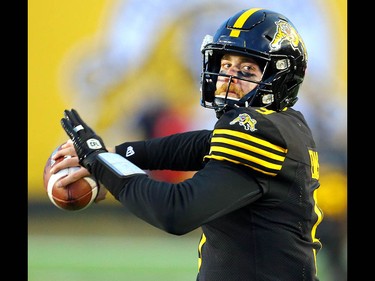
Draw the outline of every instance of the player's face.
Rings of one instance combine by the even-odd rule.
[[[221,60],[221,64],[220,73],[258,82],[261,81],[262,76],[262,72],[258,64],[253,59],[248,57],[231,54],[225,54]],[[227,90],[228,90],[228,94],[227,98],[239,100],[241,98],[256,87],[258,84],[235,78],[232,78],[230,85],[229,83],[230,77],[218,76],[218,79],[216,85],[217,90],[215,92],[216,97],[220,96],[225,98]],[[229,91],[228,89],[229,84]]]

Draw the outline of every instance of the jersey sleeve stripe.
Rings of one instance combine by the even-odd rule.
[[[221,156],[217,154],[213,155],[211,155],[205,156],[205,159],[213,159],[221,161],[225,161],[224,160],[237,164],[240,164],[251,168],[256,171],[272,176],[276,176],[277,175],[277,171],[273,171],[273,172],[268,169],[269,170],[263,169],[265,168],[261,169],[254,164],[253,165],[249,164],[245,164],[243,160],[235,160],[235,156],[234,158],[233,156],[229,158],[224,156]]]
[[[267,158],[273,159],[277,161],[284,161],[285,157],[285,154],[281,155],[274,151],[273,152],[265,150],[264,147],[262,148],[257,147],[250,144],[246,144],[245,142],[238,141],[220,137],[213,137],[212,140],[211,145],[216,145],[220,146],[220,142],[223,145],[228,145],[232,147],[236,147],[242,149],[243,151],[252,152],[257,155],[265,156]]]
[[[209,154],[214,154],[217,152],[222,153],[222,155],[226,155],[230,157],[232,155],[238,158],[238,159],[242,159],[251,163],[259,164],[260,165],[270,169],[279,170],[281,169],[282,163],[283,162],[279,161],[272,163],[259,158],[260,157],[255,157],[248,154],[239,152],[234,149],[230,149],[218,146],[211,146],[211,153]]]
[[[244,141],[250,143],[255,143],[265,148],[269,148],[275,151],[282,152],[280,153],[285,154],[287,153],[287,149],[273,144],[269,142],[264,140],[245,133],[240,132],[232,130],[224,129],[217,129],[213,131],[213,136],[222,136],[229,139],[232,139],[237,137],[240,141]]]
[[[285,149],[266,141],[244,133],[225,129],[215,130],[211,142],[210,154],[204,157],[218,160],[226,160],[235,163],[245,165],[263,173],[275,176],[281,169],[286,155],[287,149]]]
[[[210,158],[214,158],[217,156],[226,158],[226,160],[234,160],[230,162],[233,162],[238,163],[253,167],[258,167],[258,169],[276,174],[277,171],[281,170],[282,164],[282,163],[278,165],[263,160],[255,157],[253,157],[243,153],[238,153],[234,150],[224,148],[220,147],[212,147],[211,152],[209,156],[206,157]]]

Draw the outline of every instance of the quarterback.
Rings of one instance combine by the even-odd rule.
[[[103,200],[108,192],[129,210],[142,220],[168,233],[182,235],[200,227],[202,231],[201,240],[197,241],[198,255],[197,281],[317,281],[317,254],[322,245],[316,235],[316,229],[324,216],[316,201],[316,193],[319,187],[319,163],[318,152],[310,129],[302,113],[292,108],[298,100],[299,89],[304,80],[308,58],[306,47],[296,28],[288,18],[277,12],[260,8],[253,8],[240,11],[224,21],[213,36],[207,35],[202,42],[201,106],[215,112],[217,121],[213,129],[192,131],[151,139],[121,143],[113,147],[106,147],[103,140],[83,120],[75,109],[65,110],[61,123],[70,140],[55,156],[71,155],[70,161],[62,161],[50,171],[55,172],[67,166],[82,165],[81,170],[59,181],[61,188],[80,177],[91,174],[101,187],[96,201]],[[152,179],[144,170],[196,171],[192,177],[178,183],[163,182]]]

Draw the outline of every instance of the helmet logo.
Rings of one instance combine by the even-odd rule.
[[[294,27],[287,22],[283,20],[280,20],[276,22],[275,23],[277,27],[277,31],[275,34],[273,39],[270,44],[270,48],[275,51],[279,50],[281,48],[281,44],[285,41],[289,42],[290,46],[295,50],[299,50],[300,51],[298,48],[300,42],[303,46],[304,45],[303,41]]]
[[[244,127],[245,130],[249,130],[252,132],[258,130],[255,128],[255,124],[258,122],[256,120],[251,118],[248,114],[244,113],[240,114],[239,115],[239,116],[232,120],[229,124],[232,125],[236,124],[238,122],[239,125]]]

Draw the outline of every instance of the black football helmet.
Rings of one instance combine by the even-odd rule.
[[[237,107],[265,107],[272,110],[280,111],[287,107],[292,107],[298,99],[297,95],[304,78],[307,62],[307,52],[303,41],[296,29],[289,19],[279,13],[261,8],[254,8],[246,10],[242,10],[231,17],[221,25],[214,36],[206,35],[203,41],[201,50],[203,55],[203,69],[201,75],[201,106],[215,109],[218,118],[227,110]],[[215,97],[216,83],[219,75],[221,59],[223,54],[232,53],[253,58],[263,70],[262,80],[257,82],[249,80],[259,85],[239,100],[227,99],[228,91],[225,98]],[[224,75],[225,76],[243,80],[247,80],[236,76]]]

